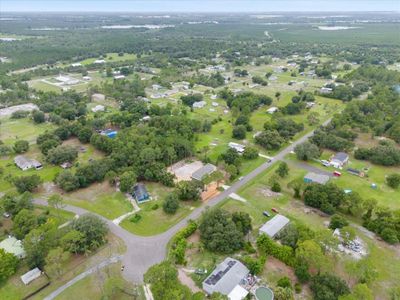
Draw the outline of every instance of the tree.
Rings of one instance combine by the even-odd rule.
[[[244,151],[242,157],[243,155],[243,158],[248,160],[257,159],[255,158],[259,157],[259,153],[257,149],[252,147],[247,146]]]
[[[76,230],[71,230],[63,236],[60,241],[62,246],[64,250],[68,251],[71,253],[77,254],[80,253],[84,243],[85,235],[82,233]]]
[[[227,296],[222,294],[218,292],[214,292],[214,294],[213,292],[209,299],[212,300],[228,300],[228,297]]]
[[[98,217],[90,214],[86,214],[77,219],[74,219],[70,225],[72,229],[82,234],[82,236],[76,234],[75,233],[73,237],[76,242],[76,245],[71,245],[71,236],[69,236],[69,249],[74,248],[79,253],[84,253],[89,252],[96,249],[100,246],[104,244],[106,241],[105,237],[108,231],[108,228],[105,222]]]
[[[32,192],[40,185],[42,181],[39,175],[34,174],[36,175],[25,176],[21,176],[14,179],[14,184],[17,189],[18,192],[21,193],[28,192]]]
[[[286,226],[278,233],[277,237],[283,245],[286,245],[291,247],[294,249],[296,246],[299,239],[299,233],[296,226],[292,223],[291,223]]]
[[[237,168],[240,164],[240,156],[238,152],[234,149],[233,148],[229,148],[226,152],[222,153],[220,157],[226,164],[231,165],[235,165]]]
[[[232,220],[235,224],[238,229],[244,234],[242,235],[247,235],[251,230],[252,228],[251,219],[249,214],[244,212],[234,212],[232,215]]]
[[[334,275],[328,274],[320,274],[322,275],[317,275],[312,278],[310,287],[314,295],[314,300],[337,300],[339,296],[345,295],[349,293],[350,291],[347,285],[343,280],[338,277]]]
[[[165,261],[149,268],[149,269],[144,276],[144,282],[150,285],[154,300],[174,299],[179,300],[183,300],[190,299],[191,294],[189,289],[185,286],[180,283],[178,279],[178,274],[176,268],[169,263],[171,262]]]
[[[265,263],[267,258],[265,255],[262,255],[257,259],[250,256],[245,256],[241,259],[244,264],[246,265],[252,275],[257,275],[261,274],[264,268]]]
[[[12,230],[17,239],[22,239],[33,229],[37,226],[37,218],[32,211],[26,209],[22,209],[14,218],[13,221],[13,225]]]
[[[63,163],[68,162],[72,163],[77,157],[78,156],[78,152],[75,147],[67,145],[61,145],[56,147],[49,150],[47,156],[47,161],[52,164],[55,165],[59,165]]]
[[[56,184],[62,189],[67,192],[69,192],[75,190],[80,186],[78,177],[74,175],[71,171],[68,170],[64,170],[57,175],[55,179]]]
[[[294,152],[295,152],[297,157],[299,160],[303,160],[305,161],[317,158],[320,156],[320,152],[318,147],[316,145],[309,142],[305,142],[303,143],[298,145],[294,148]]]
[[[277,286],[284,288],[288,288],[292,289],[292,285],[291,281],[288,277],[284,276],[285,277],[280,278],[277,283]]]
[[[281,178],[285,178],[289,173],[289,168],[287,164],[288,163],[281,161],[283,162],[280,162],[278,167],[275,173],[279,175]]]
[[[25,140],[19,140],[15,142],[13,148],[15,152],[15,153],[19,154],[27,152],[29,149],[29,142]]]
[[[32,117],[34,122],[38,124],[41,123],[45,122],[45,115],[42,111],[36,110],[35,109],[32,113]]]
[[[330,228],[334,230],[334,229],[339,228],[339,229],[345,226],[349,225],[348,221],[343,217],[339,215],[335,214],[331,217],[331,218],[330,222],[329,227]]]
[[[315,125],[319,123],[320,121],[320,114],[317,112],[310,112],[307,117],[307,122],[308,120],[309,125]]]
[[[386,181],[388,186],[394,189],[397,189],[400,185],[400,174],[396,173],[392,173],[394,174],[391,174],[386,177]]]
[[[231,216],[228,212],[218,208],[214,209],[210,209],[203,213],[199,227],[201,239],[207,249],[213,252],[230,253],[239,249],[243,246],[243,233],[236,226],[236,224],[232,221]]]
[[[131,171],[125,171],[120,177],[120,190],[123,192],[128,192],[132,190],[133,188],[133,187],[137,181],[137,176],[135,172]]]
[[[88,143],[89,142],[92,135],[93,134],[92,130],[88,127],[84,126],[79,131],[77,136],[80,142],[84,143]]]
[[[175,213],[179,207],[179,200],[177,195],[175,194],[177,193],[169,193],[163,203],[163,209],[165,213],[171,214],[175,214]]]
[[[180,181],[182,182],[178,183],[176,192],[179,199],[185,201],[191,200],[196,201],[200,199],[200,191],[201,191],[199,183],[194,181]]]
[[[16,272],[18,264],[18,258],[12,254],[10,253],[6,253],[4,249],[0,249],[0,283],[2,283],[5,281]]]
[[[266,130],[256,136],[255,139],[256,143],[268,150],[275,150],[279,149],[284,142],[284,138],[282,138],[278,132],[279,131],[273,130]]]
[[[60,195],[56,194],[54,194],[50,196],[48,200],[48,205],[56,209],[59,220],[60,218],[60,211],[65,205],[63,199]]]
[[[278,181],[274,181],[271,187],[271,191],[278,193],[281,192],[281,187]]]
[[[70,253],[65,251],[60,247],[58,247],[54,249],[51,249],[47,255],[46,260],[46,271],[50,274],[54,276],[56,278],[58,278],[62,275],[63,271],[63,264],[69,259],[70,255]]]
[[[18,214],[22,209],[33,210],[32,196],[33,195],[28,192],[21,194],[9,193],[5,194],[1,199],[1,205],[5,212],[7,212],[14,216]]]
[[[315,241],[311,240],[307,240],[298,244],[296,251],[296,257],[298,261],[302,261],[308,265],[311,269],[318,272],[323,269],[326,269],[328,263],[327,259],[322,250],[320,246]]]
[[[231,164],[230,164],[226,166],[225,167],[226,172],[229,174],[229,179],[232,180],[239,174],[239,170],[238,169],[235,165]]]
[[[243,125],[238,125],[234,127],[232,133],[232,137],[236,139],[245,139],[246,137],[246,127]]]

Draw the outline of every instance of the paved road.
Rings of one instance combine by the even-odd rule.
[[[228,197],[232,193],[234,193],[261,173],[272,166],[275,162],[281,160],[294,149],[295,146],[302,143],[312,136],[313,132],[310,132],[291,144],[276,155],[272,161],[263,164],[245,176],[241,180],[236,182],[230,187],[208,201],[206,206],[202,206],[193,211],[192,213],[167,231],[159,235],[148,237],[137,236],[116,225],[111,221],[99,215],[108,225],[111,232],[123,240],[126,244],[127,250],[122,259],[122,263],[125,267],[122,275],[129,281],[139,283],[143,283],[143,275],[149,267],[164,260],[166,256],[167,244],[172,237],[176,234],[176,232],[185,226],[189,220],[197,219],[205,209],[216,205]],[[78,215],[89,213],[93,213],[81,208],[67,205],[63,208]],[[36,199],[35,203],[43,205],[47,205],[46,200]],[[323,125],[330,123],[329,118]],[[154,220],[155,224],[158,221]]]

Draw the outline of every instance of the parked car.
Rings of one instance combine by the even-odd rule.
[[[270,217],[271,216],[269,212],[267,211],[263,211],[263,215],[267,217]]]
[[[326,167],[329,167],[330,165],[329,161],[323,160],[321,160],[322,165]]]
[[[199,268],[195,270],[195,274],[202,275],[207,274],[207,270],[205,269]]]
[[[10,213],[6,212],[4,212],[3,215],[4,218],[9,218],[10,217]]]
[[[239,181],[243,180],[244,177],[243,176],[241,177],[238,178]]]
[[[276,213],[278,213],[278,210],[276,208],[272,208],[271,210]]]

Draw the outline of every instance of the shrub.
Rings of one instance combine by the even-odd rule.
[[[135,214],[131,217],[129,221],[133,223],[137,223],[141,220],[142,216],[141,215],[137,213],[138,214]]]

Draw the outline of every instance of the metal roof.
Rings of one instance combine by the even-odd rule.
[[[203,289],[209,294],[216,292],[226,295],[230,294],[241,281],[248,275],[249,271],[241,262],[233,258],[227,257],[223,262],[218,265],[215,269],[203,282]]]
[[[308,172],[304,178],[305,179],[309,180],[309,181],[321,184],[325,184],[329,181],[330,177],[328,175],[318,174],[313,172]]]
[[[339,162],[344,162],[349,159],[347,158],[349,157],[347,153],[341,152],[337,152],[339,153],[336,153],[334,157],[333,156],[332,160],[341,161]]]
[[[259,229],[259,233],[261,234],[265,234],[272,238],[286,226],[290,221],[287,217],[283,216],[284,215],[276,214],[272,219],[267,222]]]
[[[191,176],[193,179],[201,181],[204,177],[204,176],[212,174],[217,168],[213,165],[208,163],[209,164],[207,164],[193,173]]]
[[[20,258],[24,258],[26,255],[25,251],[20,240],[18,240],[14,237],[11,237],[11,236],[6,239],[0,242],[0,249],[4,249],[5,252],[14,254],[16,257]]]

